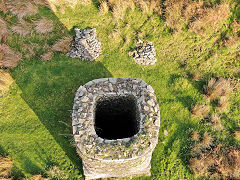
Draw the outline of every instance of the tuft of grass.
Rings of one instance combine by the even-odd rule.
[[[205,12],[204,7],[204,1],[200,0],[201,1],[196,1],[185,3],[185,9],[184,14],[186,21],[186,22],[188,25],[194,22],[197,18],[202,16]]]
[[[205,132],[202,138],[202,139],[201,143],[200,143],[203,148],[209,148],[213,143],[213,139],[211,135],[207,132]]]
[[[210,111],[210,106],[205,104],[200,104],[202,105],[197,105],[192,108],[192,114],[196,117],[202,119],[208,116]]]
[[[207,168],[203,162],[197,158],[191,158],[189,161],[189,168],[193,171],[195,176],[200,176],[198,175],[202,176],[200,175],[205,175],[204,173],[206,172],[206,168]]]
[[[38,8],[31,2],[33,1],[27,0],[8,0],[6,3],[6,5],[9,11],[10,11],[14,14],[18,16],[18,18],[23,18],[25,16],[34,15],[38,13]]]
[[[109,9],[109,7],[107,1],[103,1],[102,3],[101,1],[101,4],[99,8],[99,10],[101,14],[105,14],[108,13]]]
[[[159,1],[153,0],[137,0],[136,3],[137,6],[141,9],[143,13],[145,13],[149,15],[153,14],[153,13],[155,9],[159,4]],[[158,10],[159,12],[159,9]]]
[[[211,123],[213,124],[213,128],[217,130],[222,130],[223,128],[222,122],[220,116],[216,113],[215,113],[211,115]]]
[[[28,21],[26,21],[22,19],[21,19],[18,24],[12,27],[12,31],[21,35],[21,36],[25,36],[31,34],[32,30],[32,24],[27,22]]]
[[[10,158],[4,157],[0,155],[0,179],[9,179],[11,175],[11,171],[13,166],[13,162],[9,159]]]
[[[0,3],[0,9],[5,15],[8,11],[8,10],[6,6],[6,0],[1,0]]]
[[[82,5],[87,6],[92,4],[92,0],[47,0],[48,2],[48,7],[49,5],[51,9],[56,13],[58,10],[63,11],[64,11],[65,7],[69,7],[74,8],[80,3]]]
[[[169,0],[165,2],[166,10],[165,16],[166,20],[166,24],[174,30],[176,31],[180,31],[185,21],[182,15],[182,10],[184,5],[184,1],[182,0]]]
[[[68,179],[68,176],[65,172],[61,170],[56,166],[52,166],[51,168],[50,166],[50,170],[49,168],[47,175],[48,173],[48,176],[52,179]]]
[[[216,29],[218,23],[221,22],[229,17],[230,13],[230,7],[229,3],[222,3],[216,6],[217,7],[209,8],[205,9],[201,16],[197,17],[195,21],[194,22],[190,24],[190,30],[195,31],[193,32],[198,33],[202,34],[206,32],[206,28]]]
[[[204,85],[204,88],[206,95],[209,99],[210,100],[215,100],[221,96],[224,96],[229,97],[233,90],[233,88],[231,84],[230,79],[225,79],[221,77],[217,80],[214,78],[210,78],[210,79],[205,87]]]
[[[42,5],[47,7],[50,8],[51,8],[49,4],[48,0],[33,0],[34,4],[38,5]]]
[[[220,98],[218,102],[217,108],[220,112],[224,113],[222,112],[228,112],[229,110],[229,97],[225,96],[224,96],[220,97]]]
[[[9,89],[9,88],[13,82],[13,80],[9,72],[8,72],[4,70],[0,69],[0,95],[3,93],[8,91]]]
[[[124,3],[124,1],[116,1],[118,2],[114,3],[112,10],[113,17],[117,20],[123,20],[125,13],[127,9],[127,4]]]
[[[8,46],[9,45],[4,44],[0,44],[0,67],[3,67],[12,68],[16,67],[21,59],[22,56],[21,53],[15,51]]]
[[[199,133],[196,131],[194,131],[191,136],[194,141],[198,141],[200,137]]]
[[[34,45],[32,44],[23,44],[23,48],[22,48],[25,52],[24,56],[26,57],[24,58],[30,59],[31,57],[36,55],[36,52],[34,50]]]
[[[53,51],[57,51],[59,52],[66,53],[70,51],[71,49],[72,38],[71,36],[67,36],[62,38],[54,44],[52,48]]]
[[[80,3],[81,4],[86,6],[91,5],[93,1],[91,0],[80,0]],[[67,0],[71,3],[73,1],[71,0]],[[79,1],[79,0],[78,0],[76,4],[73,5],[76,5]]]
[[[202,74],[198,72],[192,72],[191,76],[192,80],[196,81],[200,81],[198,80],[202,79]]]
[[[38,33],[40,33],[44,34],[52,32],[54,28],[53,23],[53,21],[48,19],[44,17],[43,18],[35,22],[35,28]]]
[[[53,56],[54,54],[52,50],[50,50],[48,51],[42,55],[41,56],[41,60],[46,61],[50,60]]]
[[[239,179],[240,175],[240,150],[233,147],[227,147],[229,148],[224,147],[221,143],[218,146],[213,149],[204,152],[200,154],[201,155],[197,158],[190,158],[189,163],[189,167],[193,172],[195,177],[205,177],[219,179]]]
[[[6,35],[8,33],[8,29],[6,21],[0,17],[0,39],[1,41],[1,36]]]

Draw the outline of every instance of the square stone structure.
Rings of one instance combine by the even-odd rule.
[[[153,151],[157,144],[160,124],[160,110],[152,87],[140,79],[136,79],[123,77],[115,77],[113,78],[105,78],[92,80],[84,85],[79,87],[74,100],[72,119],[73,133],[77,151],[82,159],[85,179],[91,179],[115,177],[120,177],[144,175],[150,176],[151,160]]]

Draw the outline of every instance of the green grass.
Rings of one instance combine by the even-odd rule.
[[[209,77],[218,76],[238,78],[239,74],[232,70],[231,65],[239,69],[239,63],[230,55],[236,53],[236,49],[220,47],[214,42],[221,37],[219,33],[213,31],[206,37],[202,37],[191,32],[186,31],[173,35],[170,28],[166,26],[163,20],[155,14],[149,17],[137,9],[133,12],[128,11],[123,21],[115,21],[110,13],[100,16],[97,8],[94,4],[87,7],[80,5],[74,9],[66,8],[64,14],[55,14],[46,8],[40,6],[38,14],[28,19],[38,20],[42,15],[54,21],[55,28],[53,32],[43,36],[35,33],[30,37],[23,38],[14,34],[6,41],[11,47],[23,53],[22,44],[36,43],[40,46],[37,50],[38,54],[30,59],[25,59],[11,72],[15,82],[10,91],[0,98],[0,150],[4,153],[9,155],[14,162],[13,174],[17,180],[25,176],[29,177],[40,173],[46,175],[50,166],[57,166],[66,173],[69,179],[78,179],[83,176],[81,161],[76,152],[71,134],[71,111],[75,93],[79,86],[93,79],[108,77],[126,77],[141,78],[154,88],[161,111],[161,124],[159,136],[159,142],[153,154],[152,163],[152,177],[137,177],[133,179],[193,179],[193,175],[188,167],[188,161],[190,157],[191,143],[190,135],[193,130],[197,130],[202,134],[206,131],[210,131],[214,137],[218,138],[222,142],[239,147],[240,143],[236,142],[232,136],[235,129],[240,126],[240,96],[239,92],[234,92],[231,99],[231,112],[222,115],[225,128],[220,134],[215,132],[207,125],[192,117],[191,112],[192,106],[205,102],[203,87]],[[41,61],[37,58],[46,50],[42,47],[46,44],[51,45],[61,37],[67,34],[73,35],[72,29],[75,25],[81,28],[96,27],[99,40],[103,43],[103,54],[94,62],[87,62],[67,57],[63,54],[56,53],[50,61]],[[139,66],[128,55],[128,51],[133,48],[137,40],[137,32],[144,32],[141,38],[153,41],[157,54],[158,62],[153,66]],[[199,81],[193,81],[189,75],[195,70],[200,72],[204,78]],[[119,39],[110,38],[114,29],[119,29],[120,33]],[[163,130],[168,130],[168,136],[164,136]],[[221,25],[219,31],[226,31]],[[59,31],[65,30],[64,35]],[[212,107],[211,112],[216,111]]]

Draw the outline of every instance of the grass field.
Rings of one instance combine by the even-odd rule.
[[[240,139],[236,139],[235,133],[240,127],[240,94],[238,90],[239,83],[240,51],[240,42],[233,28],[235,20],[239,19],[240,9],[238,4],[230,3],[230,11],[228,17],[219,21],[213,26],[207,24],[204,30],[205,34],[193,32],[190,27],[183,25],[181,29],[175,30],[169,26],[164,18],[155,13],[150,14],[144,13],[137,7],[133,10],[126,10],[123,19],[114,18],[110,11],[104,14],[99,12],[99,1],[94,1],[88,5],[79,4],[74,8],[69,7],[57,9],[55,13],[47,7],[42,5],[38,5],[38,13],[23,18],[29,22],[36,21],[43,17],[52,20],[54,27],[53,31],[46,34],[40,34],[34,30],[29,36],[22,36],[16,33],[12,33],[8,35],[6,42],[12,49],[22,53],[22,60],[17,67],[9,70],[14,81],[9,91],[4,93],[0,99],[0,152],[10,157],[13,162],[12,176],[16,179],[29,178],[39,173],[48,178],[51,167],[56,167],[62,172],[61,179],[80,179],[83,175],[81,161],[76,152],[73,142],[71,124],[71,111],[75,93],[79,86],[93,79],[108,77],[126,77],[141,78],[154,88],[161,111],[161,124],[158,144],[153,155],[152,162],[151,177],[137,177],[133,179],[194,179],[194,175],[189,166],[189,161],[192,156],[191,151],[195,142],[190,137],[195,130],[202,136],[207,131],[214,140],[214,145],[223,144],[227,147],[240,148]],[[76,25],[81,28],[93,27],[97,29],[97,35],[102,44],[103,54],[93,63],[67,57],[62,52],[57,52],[47,61],[41,60],[40,56],[47,52],[52,45],[64,36],[74,36],[73,29]],[[219,77],[230,78],[235,87],[234,91],[230,94],[228,111],[219,111],[216,101],[208,101],[203,88],[211,77]],[[152,66],[143,66],[135,64],[133,59],[128,56],[128,52],[135,47],[138,38],[152,41],[156,49],[158,62]],[[208,118],[202,119],[194,116],[191,109],[198,104],[206,104],[210,106],[209,116],[215,113],[220,115],[223,129],[215,130],[212,124],[207,122]],[[0,10],[0,17],[6,20],[10,29],[19,19],[10,12],[4,13]],[[34,54],[29,56],[30,52],[26,45],[32,48]],[[168,136],[164,135],[164,131],[168,131]],[[51,178],[58,179],[57,175]]]

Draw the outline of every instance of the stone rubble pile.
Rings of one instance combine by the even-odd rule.
[[[133,51],[129,52],[129,56],[132,56],[137,64],[146,65],[152,65],[156,63],[157,61],[156,57],[155,59],[156,53],[153,43],[149,41],[145,42],[144,42],[140,40],[139,41],[135,47],[135,49]]]
[[[81,29],[77,28],[74,29],[76,34],[75,37],[73,45],[72,43],[72,47],[71,51],[66,55],[72,58],[79,58],[83,60],[94,61],[95,59],[99,57],[99,56],[102,52],[101,42],[97,39],[96,33],[96,29],[95,28],[87,29],[80,30]]]

